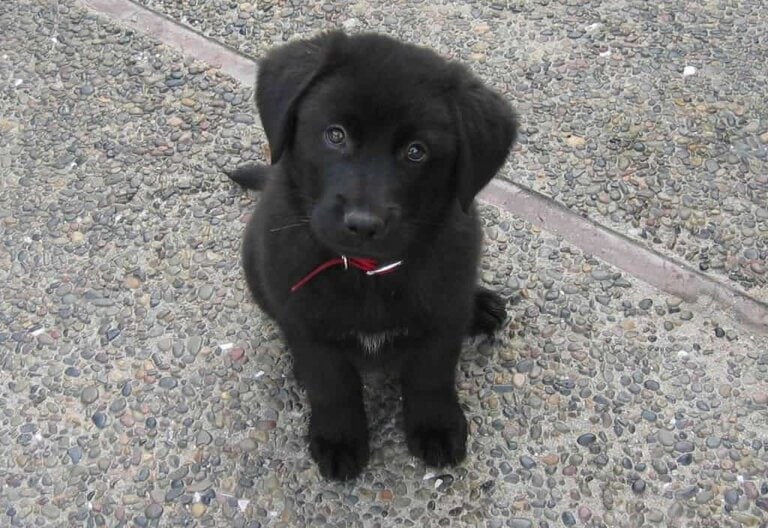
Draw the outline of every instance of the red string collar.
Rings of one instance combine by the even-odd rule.
[[[291,287],[291,293],[295,292],[305,285],[316,276],[328,268],[339,265],[343,265],[346,271],[351,266],[366,272],[368,276],[388,274],[392,272],[402,264],[402,260],[385,265],[380,266],[377,260],[373,259],[341,256],[327,261],[313,270]]]

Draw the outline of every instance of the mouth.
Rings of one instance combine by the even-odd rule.
[[[330,249],[342,256],[378,260],[383,262],[394,259],[391,253],[381,248],[377,248],[375,243],[367,242],[359,242],[357,243],[336,243],[328,246]]]
[[[393,261],[399,260],[397,252],[392,249],[390,245],[383,240],[374,240],[346,239],[347,237],[334,236],[335,233],[327,233],[320,230],[314,230],[316,239],[326,248],[339,256],[343,256],[351,258],[373,259],[382,263],[387,263]]]

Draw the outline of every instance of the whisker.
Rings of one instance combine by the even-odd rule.
[[[309,222],[307,221],[301,221],[303,222],[299,222],[278,227],[270,229],[270,232],[276,232],[291,228],[304,226],[309,224]]]

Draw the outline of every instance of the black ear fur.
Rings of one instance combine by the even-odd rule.
[[[296,107],[302,96],[321,73],[334,44],[347,37],[339,31],[331,31],[307,40],[300,40],[286,44],[271,51],[260,61],[257,79],[256,103],[269,144],[272,164],[278,162],[285,148],[289,145],[293,135]]]
[[[497,93],[485,86],[468,72],[463,72],[463,82],[454,96],[458,132],[459,146],[458,158],[455,171],[457,196],[464,212],[468,211],[475,197],[488,183],[502,166],[517,136],[518,125],[516,116],[510,105]]]

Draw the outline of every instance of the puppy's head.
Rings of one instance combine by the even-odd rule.
[[[476,194],[486,185],[502,165],[516,137],[516,118],[508,104],[460,65],[447,62],[429,50],[370,33],[349,37],[337,31],[307,40],[293,42],[271,52],[260,64],[257,93],[257,104],[272,153],[272,162],[285,164],[298,204],[309,217],[314,236],[331,249],[345,255],[392,259],[402,256],[410,245],[433,232],[454,206],[468,211]]]

